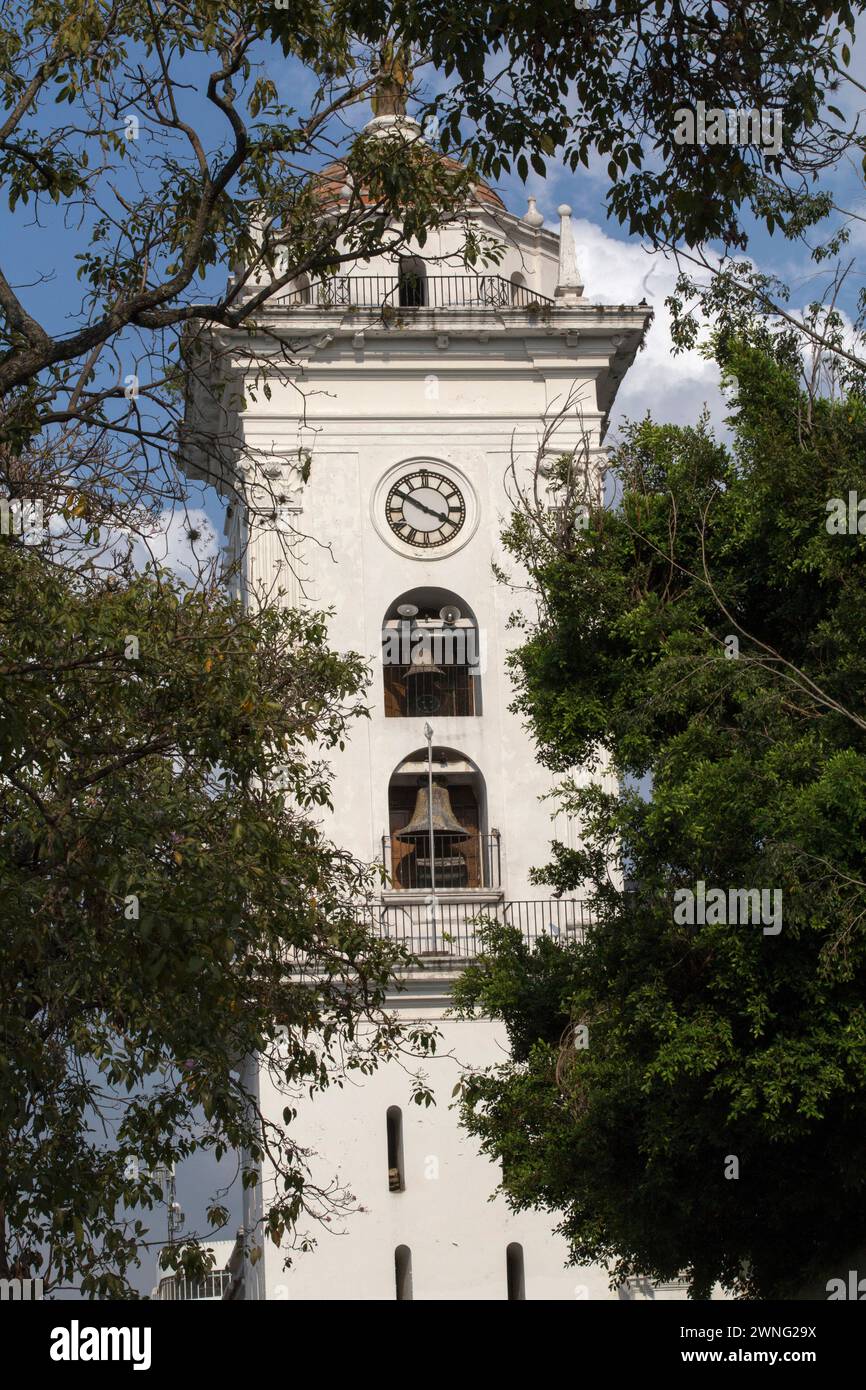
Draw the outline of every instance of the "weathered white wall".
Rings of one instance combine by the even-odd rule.
[[[410,1105],[410,1080],[399,1064],[389,1064],[367,1079],[301,1103],[294,1131],[321,1155],[312,1169],[318,1180],[337,1178],[355,1194],[355,1211],[318,1226],[306,1223],[319,1242],[314,1253],[295,1255],[292,1269],[283,1269],[283,1254],[268,1243],[260,1266],[266,1298],[393,1300],[395,1296],[394,1251],[401,1244],[412,1250],[414,1299],[506,1299],[506,1248],[511,1241],[523,1245],[527,1299],[615,1298],[601,1269],[565,1268],[566,1243],[552,1234],[555,1217],[539,1213],[512,1215],[501,1196],[490,1201],[499,1180],[498,1168],[477,1153],[450,1108],[462,1061],[482,1065],[503,1059],[504,1035],[498,1027],[485,1020],[461,1022],[444,1018],[441,1004],[419,1011],[443,1033],[437,1056],[421,1064],[437,1097],[435,1108]],[[402,1108],[406,1190],[393,1194],[388,1188],[386,1110],[394,1104]],[[263,1101],[277,1112],[287,1102],[265,1082]],[[270,1179],[265,1173],[264,1195],[267,1199]]]
[[[335,609],[330,638],[336,649],[356,649],[372,662],[371,722],[359,724],[345,753],[335,760],[335,811],[329,832],[364,858],[376,858],[387,823],[387,781],[398,763],[423,744],[423,720],[384,718],[381,665],[381,625],[387,609],[399,595],[415,587],[432,586],[454,591],[475,614],[487,648],[482,717],[432,718],[436,745],[458,749],[480,768],[487,788],[488,826],[502,832],[503,890],[513,899],[539,896],[528,882],[529,869],[543,861],[551,837],[551,807],[540,802],[551,781],[537,764],[521,721],[508,708],[514,693],[505,666],[507,649],[518,639],[507,627],[509,615],[526,599],[495,580],[494,561],[515,572],[498,539],[510,509],[504,483],[513,448],[526,469],[535,455],[544,410],[578,378],[586,381],[585,397],[593,395],[592,372],[557,342],[555,355],[546,341],[460,341],[444,350],[423,336],[404,344],[406,369],[395,374],[396,350],[376,339],[362,350],[341,339],[316,355],[305,371],[306,425],[301,431],[289,413],[299,402],[291,388],[274,381],[270,403],[261,400],[245,415],[246,441],[264,455],[289,459],[301,439],[313,455],[311,479],[300,494],[301,511],[293,514],[298,528],[316,539],[304,545],[299,577],[309,603]],[[475,532],[455,550],[409,556],[370,512],[381,476],[397,464],[409,468],[420,459],[456,470],[465,493],[473,492],[478,514]],[[574,416],[558,433],[556,449],[566,450],[577,442],[578,426]],[[583,423],[597,450],[600,412],[588,409]],[[251,565],[261,573],[265,541],[251,547]]]

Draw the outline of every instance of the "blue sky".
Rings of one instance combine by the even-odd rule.
[[[650,410],[655,418],[676,423],[694,422],[705,403],[720,429],[725,414],[715,367],[695,352],[672,355],[669,318],[664,302],[677,277],[674,265],[659,254],[647,254],[639,242],[606,215],[607,156],[597,156],[575,173],[551,162],[547,178],[531,173],[526,186],[514,175],[504,177],[496,187],[512,212],[524,212],[528,193],[535,196],[550,228],[558,230],[557,206],[564,201],[572,206],[576,245],[587,298],[595,302],[635,302],[646,298],[657,312],[644,349],[624,381],[614,409],[608,442],[615,441],[618,423],[625,417],[636,418]],[[21,287],[25,304],[51,331],[73,328],[81,294],[76,261],[88,241],[88,218],[81,226],[72,211],[42,203],[39,208],[0,209],[4,269],[12,282]],[[141,563],[151,554],[189,576],[192,553],[205,558],[217,552],[222,528],[222,508],[213,491],[193,486],[186,504],[166,511],[163,532],[148,549],[137,547]],[[749,250],[759,269],[771,270],[791,286],[791,308],[797,310],[824,293],[829,275],[813,264],[803,248],[746,221],[752,239]],[[275,81],[282,99],[301,111],[315,88],[311,74],[295,61],[285,61],[277,49],[263,50],[263,71]],[[840,206],[866,214],[866,199],[859,161],[851,161],[833,171],[830,185]],[[840,305],[852,316],[866,252],[866,224],[854,223],[846,258],[854,262]],[[205,137],[216,143],[223,133],[200,94],[205,67],[195,58],[188,72],[196,91],[186,97]],[[853,85],[844,83],[834,101],[851,118],[866,99]],[[366,104],[357,106],[334,133],[335,143],[364,124],[371,114]],[[866,84],[866,61],[863,44],[854,47],[850,72]],[[136,370],[132,342],[118,370]],[[421,83],[422,96],[432,95],[436,83],[428,76]],[[216,269],[207,277],[212,287],[222,282],[223,273]],[[199,530],[200,538],[191,546],[188,530]],[[54,118],[50,109],[42,118],[46,124]],[[122,170],[111,177],[121,183]]]

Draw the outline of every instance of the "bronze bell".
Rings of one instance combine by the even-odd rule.
[[[470,838],[469,832],[457,821],[452,808],[445,778],[438,777],[433,780],[433,827],[434,845],[440,853],[443,844],[450,844]],[[404,828],[396,833],[395,839],[407,842],[428,841],[430,831],[429,816],[428,783],[426,779],[419,784],[412,818]]]
[[[413,649],[410,664],[405,673],[405,679],[410,680],[424,675],[432,677],[445,675],[443,668],[434,662],[432,646],[428,641],[416,646],[413,642]]]

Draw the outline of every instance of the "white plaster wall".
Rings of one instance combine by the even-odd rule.
[[[487,646],[482,715],[470,718],[431,718],[436,745],[459,749],[480,768],[486,785],[488,827],[500,830],[504,892],[512,898],[538,897],[527,881],[530,868],[543,862],[552,833],[551,808],[540,801],[551,784],[518,717],[508,710],[514,692],[505,668],[507,650],[518,638],[508,627],[509,614],[527,600],[499,584],[493,573],[494,560],[514,571],[499,542],[500,531],[510,510],[504,482],[513,444],[527,464],[536,451],[540,415],[546,406],[550,385],[525,361],[508,394],[503,382],[474,381],[468,368],[457,384],[443,379],[439,400],[425,396],[425,378],[439,362],[426,358],[413,374],[397,381],[383,376],[381,359],[367,373],[363,363],[335,379],[310,366],[306,378],[308,437],[312,437],[313,464],[297,525],[316,540],[305,544],[301,578],[310,604],[335,609],[329,636],[335,648],[359,650],[372,664],[371,721],[357,724],[345,753],[333,756],[335,809],[328,832],[364,859],[377,859],[388,823],[387,791],[390,774],[407,755],[424,744],[424,719],[397,719],[384,716],[381,665],[381,623],[395,597],[414,587],[435,586],[455,592],[473,610]],[[387,544],[371,521],[371,502],[382,475],[393,466],[419,459],[438,461],[460,470],[476,493],[480,520],[472,538],[454,553],[410,558]],[[289,453],[295,424],[280,412],[289,406],[288,389],[275,383],[271,403],[273,418],[266,422],[261,415],[247,421],[247,438],[261,450]],[[458,392],[462,392],[459,419],[447,411]],[[563,449],[575,441],[574,423],[562,435]],[[493,384],[502,398],[492,410],[489,393]]]
[[[422,1064],[437,1098],[435,1108],[410,1105],[410,1081],[399,1065],[389,1064],[364,1081],[301,1102],[295,1128],[300,1141],[320,1152],[312,1172],[324,1181],[337,1176],[354,1192],[356,1211],[323,1225],[306,1224],[319,1243],[313,1252],[296,1254],[290,1270],[283,1269],[283,1254],[268,1242],[261,1263],[265,1297],[305,1300],[395,1300],[394,1249],[405,1244],[412,1250],[414,1299],[468,1301],[507,1298],[506,1248],[512,1241],[523,1245],[527,1299],[575,1300],[617,1297],[602,1269],[566,1267],[566,1243],[552,1232],[556,1216],[545,1213],[512,1214],[501,1195],[491,1200],[499,1179],[498,1168],[476,1152],[474,1144],[459,1127],[450,1104],[462,1061],[482,1065],[504,1059],[504,1034],[488,1020],[466,1022],[444,1019],[440,1009],[426,1015],[443,1033],[438,1055]],[[394,1104],[402,1107],[405,1190],[395,1194],[388,1190],[386,1110]],[[267,1082],[263,1082],[263,1102],[278,1114],[286,1102]],[[270,1179],[264,1174],[264,1194],[267,1199]]]
[[[407,242],[399,254],[419,257],[428,265],[428,273],[463,275],[480,274],[499,275],[508,280],[516,271],[522,275],[528,288],[553,299],[556,286],[558,266],[558,237],[547,229],[530,227],[519,218],[487,203],[473,205],[470,216],[475,230],[500,249],[498,262],[487,258],[470,270],[463,264],[461,252],[464,236],[461,224],[451,224],[430,232],[423,246],[411,239]],[[337,274],[394,276],[397,264],[395,257],[382,255],[345,263],[338,269]],[[338,249],[345,250],[345,246],[338,242]]]

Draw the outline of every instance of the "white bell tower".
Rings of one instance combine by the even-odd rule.
[[[478,230],[503,244],[502,262],[489,273],[460,263],[461,230],[445,226],[399,259],[346,264],[328,281],[299,282],[267,305],[266,326],[291,343],[294,366],[275,371],[269,394],[246,391],[246,410],[234,416],[231,391],[190,390],[196,430],[239,431],[273,487],[261,489],[242,474],[246,505],[232,508],[227,525],[229,550],[244,556],[243,588],[283,587],[288,602],[335,609],[330,645],[363,652],[373,665],[372,719],[359,722],[345,752],[333,758],[335,812],[326,824],[330,837],[367,862],[384,864],[385,883],[368,912],[375,929],[407,941],[421,962],[392,1004],[403,1017],[434,1022],[443,1034],[437,1057],[423,1064],[438,1103],[429,1109],[409,1104],[408,1076],[396,1065],[301,1105],[295,1127],[299,1143],[317,1152],[316,1175],[324,1184],[336,1175],[354,1194],[356,1208],[283,1270],[283,1254],[268,1241],[245,1277],[245,1297],[302,1299],[561,1299],[613,1297],[603,1270],[564,1268],[566,1250],[548,1214],[512,1215],[495,1191],[499,1174],[459,1126],[450,1101],[462,1064],[479,1066],[505,1059],[504,1036],[489,1020],[457,1022],[447,1017],[451,982],[475,949],[473,918],[481,911],[518,925],[528,938],[580,931],[583,904],[545,898],[530,883],[530,869],[545,862],[554,831],[543,795],[551,788],[519,717],[508,709],[514,695],[505,669],[516,595],[494,577],[494,563],[513,570],[499,539],[510,509],[505,480],[511,463],[532,468],[544,422],[573,399],[551,443],[555,456],[580,446],[585,432],[591,458],[600,459],[609,409],[650,321],[648,308],[586,302],[572,235],[570,207],[562,205],[559,234],[546,229],[532,199],[525,217],[511,214],[491,188],[479,182],[468,214]],[[333,164],[319,178],[324,197],[337,206],[350,195],[341,166]],[[240,390],[248,364],[248,338],[222,332]],[[420,138],[419,127],[403,115],[379,115],[368,128]],[[260,1101],[276,1118],[287,1102],[260,1076]],[[278,536],[292,537],[290,562]]]

